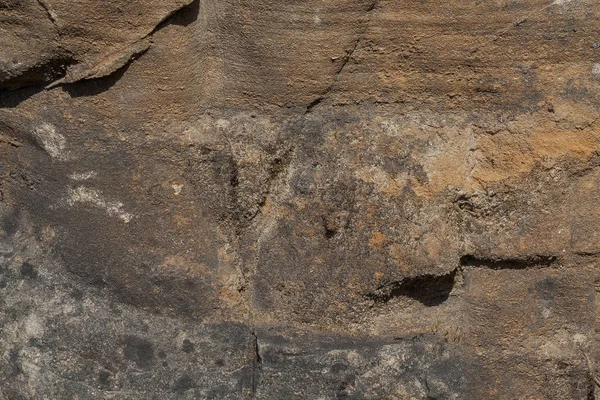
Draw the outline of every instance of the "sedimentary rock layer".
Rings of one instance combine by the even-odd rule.
[[[599,193],[600,5],[592,0],[464,1],[331,0],[285,1],[132,1],[0,0],[0,381],[0,399],[74,398],[87,399],[245,399],[337,399],[592,399],[597,389],[600,220]]]

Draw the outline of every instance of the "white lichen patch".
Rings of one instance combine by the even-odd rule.
[[[45,331],[44,324],[36,314],[30,314],[24,322],[25,332],[28,337],[38,337],[38,338],[43,336]]]
[[[172,187],[174,191],[175,196],[176,196],[180,195],[182,190],[184,186],[183,184],[173,184]]]
[[[563,6],[574,2],[577,0],[554,0],[554,2],[549,5],[553,6],[555,5],[558,6]],[[547,6],[544,8],[548,8],[548,6]]]
[[[65,152],[66,146],[66,140],[63,135],[57,132],[55,127],[48,123],[42,123],[42,124],[33,129],[33,135],[38,143],[51,157],[60,160],[65,160],[66,156]]]
[[[218,119],[216,122],[216,124],[217,128],[221,129],[225,129],[229,128],[231,124],[230,121],[229,121],[225,119]]]
[[[69,195],[67,202],[71,207],[77,203],[86,203],[105,210],[110,216],[116,216],[126,223],[130,222],[133,219],[134,215],[123,210],[123,203],[116,201],[109,201],[105,199],[100,191],[81,186],[74,189],[69,189]]]
[[[598,79],[600,79],[600,63],[594,63],[592,66],[592,71],[591,69],[592,75],[593,75]]]
[[[583,345],[587,342],[589,341],[588,337],[580,333],[578,333],[573,335],[573,342],[578,345]]]
[[[70,179],[77,181],[85,181],[97,176],[97,173],[94,171],[88,171],[90,172],[78,173],[74,173],[69,176]]]

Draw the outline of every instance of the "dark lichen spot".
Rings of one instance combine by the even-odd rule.
[[[179,394],[182,394],[187,390],[191,389],[195,387],[195,383],[194,382],[189,376],[185,375],[181,377],[175,382],[175,383],[173,387],[173,391]]]
[[[35,266],[27,262],[25,262],[21,265],[20,270],[21,276],[32,279],[36,279],[38,276]]]
[[[183,340],[182,351],[186,353],[190,353],[194,352],[195,348],[194,344],[190,341],[187,339]]]
[[[218,359],[215,361],[215,365],[219,367],[223,367],[225,365],[225,361],[222,359]]]
[[[80,290],[78,289],[74,289],[70,294],[71,297],[77,301],[81,301],[83,298],[84,293]]]
[[[22,371],[19,360],[19,355],[17,350],[12,348],[9,352],[9,362],[12,372],[13,377],[22,373]]]
[[[336,374],[347,370],[348,366],[345,364],[339,363],[335,363],[337,364],[332,365],[330,369],[331,373],[332,373]]]
[[[4,217],[1,223],[2,228],[8,236],[13,236],[17,232],[18,228],[18,224],[20,216],[20,212],[16,210]]]
[[[193,290],[196,286],[196,284],[194,280],[190,278],[186,278],[184,281],[184,285],[186,289]]]
[[[336,396],[338,398],[347,398],[348,396],[347,392],[348,388],[354,386],[355,382],[355,377],[351,375],[347,375],[341,383],[339,384]]]
[[[559,283],[556,279],[551,277],[548,277],[538,282],[534,286],[534,291],[544,300],[548,301],[552,301],[556,295],[558,291],[559,287]]]
[[[124,341],[124,355],[126,359],[135,362],[139,368],[146,368],[151,365],[154,357],[154,352],[152,343],[144,339],[134,336],[127,336]]]
[[[234,169],[233,167],[230,176],[230,185],[233,187],[237,187],[239,184],[239,179],[237,166],[236,165]]]
[[[105,385],[108,383],[110,376],[110,372],[109,372],[105,370],[101,370],[98,375],[98,379],[101,384]]]
[[[325,231],[324,235],[326,239],[331,239],[337,235],[338,231],[334,229],[326,228],[325,227]]]
[[[161,360],[162,359],[166,358],[167,355],[166,352],[161,350],[161,351],[158,352],[158,356]]]

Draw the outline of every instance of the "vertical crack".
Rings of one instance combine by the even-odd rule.
[[[334,76],[332,81],[322,93],[306,107],[306,109],[304,113],[305,115],[311,112],[313,108],[321,103],[325,98],[333,89],[336,85],[342,72],[343,72],[349,61],[353,56],[357,49],[360,42],[363,38],[367,31],[370,24],[370,18],[367,18],[363,32],[359,34],[357,38],[354,42],[352,49],[350,51],[346,50],[346,55],[342,59],[341,64]],[[367,15],[376,8],[380,0],[373,0],[365,11]]]
[[[260,347],[256,331],[253,330],[251,333],[252,337],[252,347],[253,355],[252,364],[251,387],[251,397],[254,398],[256,394],[258,385],[259,375],[260,370],[262,367],[262,358],[260,354]]]
[[[424,382],[426,399],[429,400],[435,400],[435,397],[432,397],[431,394],[431,389],[429,385],[429,375],[427,370],[425,373]]]

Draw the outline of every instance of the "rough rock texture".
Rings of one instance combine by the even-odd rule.
[[[594,0],[431,0],[183,1],[0,0],[0,345],[0,399],[593,399],[600,391],[598,332],[600,328],[600,4]]]

